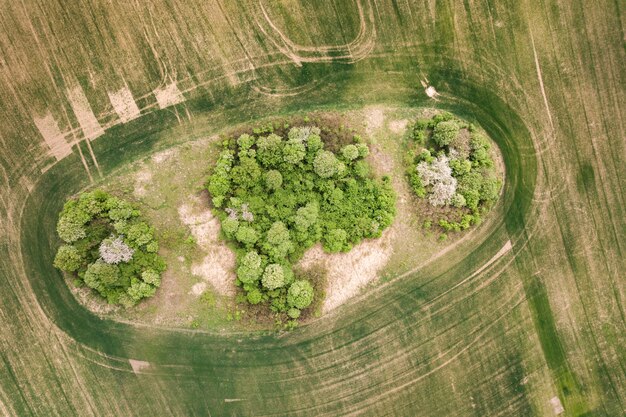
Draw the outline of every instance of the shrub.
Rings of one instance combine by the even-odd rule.
[[[340,163],[332,152],[328,151],[320,151],[315,158],[314,163],[314,170],[320,177],[325,178],[329,178],[333,176],[339,172],[339,165]]]
[[[395,211],[395,197],[388,178],[381,181],[369,177],[369,166],[361,159],[370,152],[366,144],[360,143],[344,145],[340,152],[340,158],[333,152],[325,150],[320,136],[320,129],[314,126],[291,127],[286,140],[273,133],[267,136],[225,141],[225,148],[208,181],[208,186],[213,202],[217,202],[225,238],[234,240],[238,248],[237,284],[242,287],[249,303],[259,303],[267,300],[269,308],[276,313],[288,315],[293,306],[287,300],[292,283],[297,282],[291,267],[303,254],[306,249],[321,241],[327,251],[345,251],[365,238],[379,237],[382,230],[391,224]],[[324,131],[334,145],[341,142],[328,131]],[[292,293],[304,285],[298,283]],[[212,195],[215,188],[222,194]],[[220,186],[230,184],[229,189]]]
[[[438,146],[442,147],[450,145],[456,138],[459,134],[460,128],[457,122],[453,120],[439,122],[434,128],[432,138],[436,142]]]
[[[62,245],[58,250],[54,260],[54,266],[59,269],[70,272],[74,272],[78,270],[82,265],[84,260],[77,248],[71,245]]]
[[[66,272],[73,273],[89,287],[95,290],[110,303],[132,306],[142,298],[152,296],[160,284],[160,275],[165,269],[165,263],[161,257],[157,255],[158,243],[154,237],[154,229],[140,219],[140,212],[129,203],[99,190],[81,194],[77,199],[68,201],[61,212],[57,228],[60,238],[70,244],[60,246],[55,257],[54,266]]]
[[[347,145],[341,149],[341,153],[344,158],[349,161],[350,161],[354,160],[360,156],[359,154],[359,150],[356,145],[349,144],[351,145]]]
[[[280,188],[282,184],[283,180],[282,175],[279,171],[275,170],[270,170],[265,173],[265,183],[268,189],[272,190],[276,190]]]
[[[290,306],[295,307],[301,310],[309,306],[313,299],[313,288],[309,281],[303,280],[296,280],[289,288],[287,297],[287,301]]]
[[[285,283],[284,271],[282,266],[278,264],[269,264],[263,273],[262,280],[262,285],[268,290],[274,290],[283,287]]]

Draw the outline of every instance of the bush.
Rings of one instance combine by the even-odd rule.
[[[58,250],[54,260],[54,266],[59,269],[70,272],[74,272],[78,270],[84,262],[83,258],[77,249],[77,248],[71,245],[62,245]]]
[[[339,159],[334,152],[326,150],[320,136],[320,129],[314,126],[291,127],[286,140],[274,133],[264,136],[225,141],[225,147],[208,181],[208,188],[220,218],[225,238],[233,240],[238,247],[237,283],[241,286],[249,302],[261,302],[268,300],[270,310],[286,315],[292,307],[287,299],[290,288],[297,282],[291,267],[303,254],[306,249],[321,241],[327,251],[346,251],[363,239],[377,237],[391,224],[395,213],[395,198],[389,179],[379,181],[369,176],[369,166],[362,159],[370,152],[366,144],[358,142],[342,146]],[[340,143],[330,132],[325,132],[332,144]],[[231,184],[227,190],[221,186]],[[216,187],[219,194],[212,194]]]
[[[269,264],[263,273],[262,280],[262,285],[268,290],[274,290],[283,287],[285,284],[285,280],[283,268],[280,264]]]
[[[291,306],[301,310],[309,306],[313,299],[313,294],[314,294],[312,285],[308,281],[304,280],[296,280],[290,287],[288,291],[287,300],[288,304]]]
[[[447,121],[443,121],[437,124],[434,129],[432,137],[436,144],[441,147],[447,146],[451,144],[456,138],[459,134],[460,128],[457,122],[453,120],[449,120]]]
[[[282,184],[283,180],[282,175],[279,171],[275,170],[270,170],[265,173],[265,183],[268,189],[272,190],[276,190],[280,188]]]
[[[160,284],[160,275],[165,269],[165,262],[157,255],[158,243],[154,237],[154,229],[140,219],[140,211],[127,202],[99,190],[81,194],[77,199],[68,200],[60,214],[57,228],[60,238],[67,243],[59,247],[54,262],[54,266],[64,271],[72,273],[89,287],[95,290],[110,303],[131,306],[143,298],[152,296]]]
[[[332,152],[328,151],[320,151],[315,158],[314,163],[314,170],[320,177],[325,178],[329,178],[333,176],[339,172],[339,165],[340,163]]]
[[[429,149],[418,147],[409,151],[408,155],[418,155],[408,159],[409,167],[407,175],[411,187],[418,198],[428,198],[430,205],[442,207],[467,208],[471,214],[464,210],[444,210],[444,215],[453,213],[464,216],[459,222],[449,222],[445,217],[436,223],[446,231],[456,231],[463,230],[480,221],[479,213],[484,212],[497,199],[502,184],[497,178],[492,157],[489,151],[491,146],[487,138],[477,131],[476,127],[459,120],[449,113],[443,113],[430,119],[422,119],[414,122],[412,135],[415,140],[417,135],[421,146],[431,139],[437,146]],[[459,136],[461,129],[467,129],[469,136],[469,152],[465,151],[461,152],[451,147]],[[458,144],[467,148],[467,144]]]

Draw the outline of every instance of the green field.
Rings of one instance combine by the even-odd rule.
[[[617,416],[626,414],[626,281],[623,276],[626,241],[625,40],[623,4],[618,1],[382,1],[367,0],[155,1],[149,2],[25,0],[0,4],[0,415],[15,416],[353,416],[492,416],[555,415],[561,403],[566,416]],[[210,136],[256,119],[320,110],[352,111],[367,106],[385,106],[413,111],[424,106],[445,109],[481,126],[499,146],[507,169],[503,195],[494,216],[435,260],[396,273],[364,295],[292,332],[219,332],[118,322],[91,314],[78,303],[51,262],[58,245],[55,228],[58,213],[68,196],[124,171],[128,164],[163,149]],[[437,88],[437,100],[427,97],[422,81]]]

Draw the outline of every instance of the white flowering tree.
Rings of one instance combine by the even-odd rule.
[[[441,155],[430,163],[423,161],[418,164],[416,168],[419,176],[424,186],[431,186],[431,190],[428,195],[429,202],[434,206],[442,206],[451,203],[456,191],[457,181],[452,175],[452,170],[449,164],[449,158],[445,155]]]
[[[101,259],[108,264],[118,264],[121,262],[129,262],[134,254],[134,250],[124,243],[121,237],[115,237],[117,238],[111,237],[103,240],[99,248]]]

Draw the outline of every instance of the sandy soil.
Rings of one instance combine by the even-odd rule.
[[[56,121],[49,111],[44,117],[34,117],[34,123],[50,149],[50,153],[58,160],[60,160],[72,153],[71,147],[67,142]]]
[[[161,88],[159,88],[154,90],[154,94],[158,104],[161,109],[183,102],[184,98],[182,94],[177,86],[175,82],[174,82]]]
[[[368,240],[356,246],[348,253],[327,254],[323,250],[320,243],[307,251],[297,265],[305,270],[315,266],[324,268],[327,272],[328,281],[327,294],[322,307],[324,313],[331,311],[359,293],[362,288],[377,279],[379,271],[385,266],[393,251],[392,239],[395,234],[393,228],[384,231],[381,238]]]
[[[234,285],[235,277],[234,271],[235,263],[235,254],[219,240],[220,225],[218,219],[213,216],[210,210],[204,208],[199,198],[194,196],[189,199],[190,203],[181,205],[178,210],[181,221],[190,228],[192,234],[197,244],[206,254],[202,262],[193,264],[191,268],[192,274],[197,275],[214,287],[219,294],[228,296],[236,294]],[[200,285],[192,289],[192,294],[199,295],[204,291]]]
[[[150,368],[150,363],[146,361],[137,360],[129,359],[129,362],[135,374],[141,373],[141,371],[146,370]]]
[[[366,131],[368,135],[371,135],[375,130],[380,129],[383,125],[385,119],[384,112],[383,108],[377,107],[372,107],[365,110],[364,111],[365,116],[366,120]]]
[[[152,172],[147,168],[146,168],[136,173],[135,177],[134,190],[134,195],[138,197],[142,197],[146,195],[147,191],[145,187],[152,179]]]
[[[115,111],[118,115],[122,123],[126,123],[140,116],[140,111],[135,101],[131,92],[127,86],[115,92],[109,92],[108,95]]]
[[[174,148],[171,148],[157,153],[152,156],[152,161],[156,164],[160,164],[177,155],[178,151],[178,150]]]
[[[74,88],[68,89],[67,94],[71,106],[82,129],[86,138],[90,140],[93,140],[105,133],[104,130],[99,123],[87,99],[83,90],[80,86],[75,86]]]
[[[401,119],[399,120],[393,120],[389,122],[389,128],[393,133],[397,134],[401,134],[405,131],[408,124],[408,120],[406,119]]]

